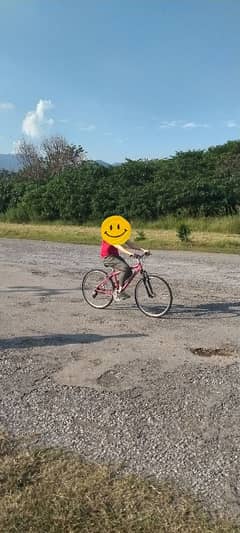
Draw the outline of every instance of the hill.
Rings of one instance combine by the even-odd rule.
[[[20,165],[15,154],[0,154],[0,170],[16,171],[20,169]],[[96,160],[95,162],[107,168],[112,166],[110,164],[104,161],[100,160]]]
[[[17,159],[16,155],[12,154],[0,154],[0,170],[16,171],[19,170],[20,166]]]

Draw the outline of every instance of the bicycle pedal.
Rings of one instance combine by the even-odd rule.
[[[92,297],[95,298],[96,298],[97,294],[97,293],[95,290],[92,294]]]

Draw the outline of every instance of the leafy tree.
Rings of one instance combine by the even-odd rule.
[[[6,173],[1,173],[0,178],[0,213],[4,213],[8,208],[11,201],[12,193],[12,184],[8,177]]]
[[[53,137],[43,139],[42,143],[38,146],[28,142],[24,138],[19,144],[17,156],[22,169],[21,174],[31,180],[40,181],[46,180],[52,176],[58,175],[64,171],[67,167],[77,168],[82,164],[86,157],[86,153],[80,145],[69,144],[64,137],[58,136],[51,136]]]
[[[56,137],[45,140],[39,148],[27,143],[23,144],[24,170],[15,174],[0,173],[0,213],[6,213],[10,208],[12,220],[16,215],[17,220],[29,219],[66,220],[82,223],[90,220],[99,222],[111,214],[119,214],[129,219],[153,220],[168,214],[190,216],[230,215],[240,212],[240,141],[232,141],[221,146],[211,147],[207,150],[190,150],[186,152],[178,152],[170,158],[149,160],[126,160],[122,165],[107,167],[85,160],[85,153],[81,147],[70,145],[62,138]]]
[[[19,143],[17,154],[17,158],[21,167],[21,175],[25,178],[36,181],[40,181],[47,178],[46,170],[45,166],[44,159],[41,154],[39,148],[32,143],[28,142],[24,139]]]
[[[50,175],[58,175],[63,172],[66,168],[70,167],[77,168],[81,165],[84,160],[86,155],[81,145],[77,146],[73,144],[69,144],[64,137],[58,136],[47,138],[41,143],[41,151],[45,166],[47,170]]]

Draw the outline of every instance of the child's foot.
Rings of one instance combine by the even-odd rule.
[[[113,297],[114,301],[118,302],[121,301],[121,298],[116,288],[113,292]]]
[[[127,299],[131,297],[128,293],[124,292],[122,293],[120,293],[121,300],[122,299]]]
[[[118,302],[122,300],[124,300],[130,298],[130,295],[128,293],[119,291],[116,288],[113,292],[113,297],[114,301]]]

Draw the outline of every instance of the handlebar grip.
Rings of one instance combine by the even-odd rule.
[[[137,259],[140,259],[144,257],[144,256],[148,256],[152,254],[151,253],[150,251],[148,252],[146,252],[141,254],[135,253],[130,256],[133,257]]]

